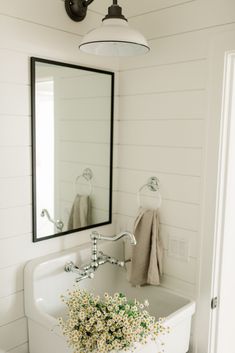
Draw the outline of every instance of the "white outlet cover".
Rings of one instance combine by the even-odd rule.
[[[187,239],[174,237],[173,236],[169,236],[168,251],[168,257],[176,258],[177,259],[183,261],[189,261],[189,242]]]

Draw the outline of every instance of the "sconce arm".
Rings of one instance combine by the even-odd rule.
[[[74,21],[79,22],[83,20],[86,16],[88,6],[95,0],[65,0],[65,9],[69,17]]]

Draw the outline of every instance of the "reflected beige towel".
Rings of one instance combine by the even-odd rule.
[[[134,234],[137,241],[137,245],[133,247],[132,254],[132,258],[130,278],[130,282],[134,285],[146,285],[144,284],[159,285],[160,283],[160,275],[162,275],[163,248],[159,234],[159,216],[156,210],[151,210],[141,209],[138,215],[134,225]]]
[[[68,224],[68,230],[76,229],[78,228],[85,227],[91,224],[91,204],[89,196],[85,195],[76,195],[70,214]]]

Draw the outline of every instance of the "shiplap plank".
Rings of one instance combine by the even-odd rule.
[[[71,206],[73,202],[76,194],[88,194],[90,190],[90,187],[88,183],[85,183],[80,181],[80,183],[76,185],[76,187],[75,188],[74,183],[69,183],[61,182],[60,185],[60,198],[64,201],[70,202]],[[90,195],[92,206],[94,207],[104,209],[108,209],[109,197],[109,190],[106,185],[106,188],[93,187],[91,197]]]
[[[66,237],[59,237],[36,243],[36,244],[32,242],[32,235],[31,233],[20,236],[6,238],[4,239],[0,239],[0,268],[4,268],[7,266],[11,266],[15,265],[19,263],[23,263],[37,257],[49,254],[55,252],[59,252],[66,249],[77,246],[84,243],[89,243],[89,239],[90,231],[79,232],[79,238],[77,233],[70,234],[70,236]],[[101,232],[106,232],[112,234],[114,233],[113,225],[108,226],[104,227],[106,228],[100,227],[99,230]],[[114,192],[114,205],[116,197]]]
[[[59,251],[61,250],[58,243],[55,245],[53,241],[41,242],[36,245],[32,242],[32,237],[31,233],[26,235],[19,236],[12,238],[12,237],[4,239],[5,240],[0,240],[0,268],[2,267],[14,265],[14,264],[27,261],[43,254],[48,254],[53,251]],[[18,250],[21,249],[21,251]]]
[[[114,59],[111,61],[102,57],[95,57],[82,52],[78,50],[78,45],[81,37],[75,34],[56,30],[56,29],[45,27],[38,24],[23,21],[19,19],[9,17],[0,14],[0,47],[12,51],[12,55],[18,55],[18,52],[23,53],[27,53],[29,57],[34,56],[46,58],[58,61],[66,61],[70,63],[94,67],[95,68],[109,69],[113,70],[118,68],[118,59]],[[29,60],[27,67],[29,71]],[[33,9],[31,5],[29,9]]]
[[[124,71],[153,66],[162,66],[164,65],[208,58],[210,47],[214,37],[218,34],[218,27],[213,27],[201,31],[181,33],[176,36],[167,37],[154,39],[149,41],[150,51],[146,56],[127,57],[120,60],[120,67],[121,71]],[[234,30],[235,23],[224,26],[227,30]]]
[[[5,209],[0,209],[0,239],[10,237],[14,237],[18,235],[30,233],[32,230],[32,214],[31,205],[27,205],[29,206],[11,208]],[[6,264],[7,266],[7,261]]]
[[[0,150],[0,166],[1,164],[0,178],[3,177],[11,177],[26,176],[31,175],[31,148],[27,147],[20,147],[22,146],[13,147],[9,146],[9,147],[2,146]]]
[[[0,208],[3,208],[1,209],[7,208],[23,206],[31,204],[32,200],[31,189],[31,179],[30,175],[25,177],[13,178],[0,178],[0,191],[1,189]]]
[[[0,146],[30,146],[31,144],[30,120],[30,118],[25,116],[1,116],[0,114],[0,127],[1,125],[0,134]]]
[[[109,218],[109,214],[108,211],[103,210],[94,208],[93,210],[92,208],[92,216],[94,224],[96,223],[96,224],[104,222],[107,222]]]
[[[130,24],[142,32],[148,39],[166,36],[174,35],[178,33],[186,32],[219,25],[227,23],[235,22],[234,2],[230,0],[225,0],[221,2],[220,0],[209,0],[203,1],[200,0],[191,2],[167,9],[162,11],[149,13],[145,15],[141,18],[137,17],[130,20]]]
[[[194,0],[149,0],[144,3],[144,8],[142,2],[139,2],[135,0],[120,0],[118,1],[119,5],[123,7],[123,12],[125,16],[129,17],[142,15],[142,14],[147,12],[158,11],[164,8],[170,7],[171,6],[175,6],[185,2],[196,1]],[[100,0],[99,2],[95,1],[88,7],[92,11],[97,11],[100,13],[106,14],[107,13],[107,9],[110,5],[110,0]]]
[[[20,345],[8,351],[8,353],[29,353],[29,350],[28,343],[24,343],[26,344]]]
[[[120,124],[120,137],[119,142],[123,145],[142,145],[182,147],[202,147],[204,140],[204,121],[191,121],[187,120],[181,121],[147,121],[143,120],[141,121],[127,121],[129,122],[121,121]]]
[[[56,87],[58,95],[60,99],[76,99],[82,97],[88,98],[93,97],[108,97],[110,102],[111,98],[111,76],[106,74],[89,72],[87,75],[76,77],[76,71],[74,71],[75,78],[65,79],[58,80]]]
[[[60,135],[60,139],[63,141],[85,142],[90,143],[88,142],[95,143],[110,143],[110,121],[92,121],[88,122],[84,121],[79,122],[73,121],[67,121],[65,122],[60,122],[60,128],[59,126]]]
[[[74,183],[76,179],[80,174],[81,176],[83,172],[86,167],[86,165],[74,163],[69,163],[63,162],[60,167],[61,173],[61,179],[62,181]],[[92,184],[95,186],[106,187],[109,183],[109,167],[93,166],[91,167],[93,173]],[[116,169],[112,172],[117,174],[117,169]]]
[[[24,298],[23,291],[22,291],[15,294],[13,294],[3,298],[0,298],[0,327],[23,317],[24,315]]]
[[[148,171],[153,170],[160,172],[185,175],[200,176],[201,172],[202,162],[202,154],[201,150],[194,149],[176,148],[172,148],[140,146],[119,146],[119,167],[126,169],[134,169],[143,171],[146,170]]]
[[[184,228],[188,230],[198,231],[200,225],[199,220],[200,222],[200,206],[198,205],[182,203],[165,200],[161,207],[159,211],[161,220],[163,224],[171,225],[177,227]]]
[[[26,343],[28,339],[27,330],[27,323],[26,318],[23,318],[4,326],[0,327],[0,337],[1,349],[8,351],[16,347]]]
[[[139,17],[130,18],[130,23],[135,27],[144,32],[147,37],[151,38],[154,33],[161,35],[167,35],[178,32],[186,31],[194,28],[198,28],[216,25],[223,23],[234,21],[233,10],[233,5],[231,1],[226,0],[226,4],[221,5],[219,1],[214,1],[212,5],[211,1],[180,1],[179,6],[169,7],[169,1],[171,4],[173,0],[169,0],[165,3],[166,9],[158,12],[152,12],[153,6],[151,2],[145,9],[140,3],[141,12],[148,12],[145,16],[145,20],[140,21]],[[3,2],[0,7],[0,13],[6,14],[37,23],[50,27],[83,35],[90,29],[100,25],[101,20],[103,16],[90,10],[86,20],[78,24],[70,20],[65,11],[63,2],[54,0],[50,2],[50,5],[44,0],[44,6],[40,3],[32,9],[29,0],[24,0],[22,6],[13,6],[12,4]],[[138,11],[135,4],[134,8],[139,12],[131,10],[129,15],[134,16],[140,12],[140,7]],[[101,11],[107,12],[107,7],[102,9],[100,4]],[[130,6],[130,4],[126,10],[128,15]],[[55,17],[55,8],[58,14]],[[155,5],[158,9],[162,7]],[[58,6],[54,6],[56,1]],[[214,11],[210,11],[212,6]],[[44,8],[47,8],[46,14]],[[125,3],[124,8],[127,7]]]
[[[30,80],[29,59],[28,55],[25,53],[15,52],[13,53],[12,51],[5,48],[0,48],[1,65],[0,66],[0,82],[16,83],[25,84],[29,84]]]
[[[161,223],[165,225],[186,229],[186,230],[197,231],[199,227],[200,213],[200,207],[197,205],[184,203],[173,201],[165,200],[162,204],[159,210],[160,218]],[[138,206],[136,195],[122,193],[118,192],[118,202],[119,200],[118,209],[120,214],[133,217],[137,217],[136,216],[138,212],[139,204]],[[154,197],[151,201],[152,207],[150,208],[155,208]],[[145,203],[141,206],[145,207]]]
[[[196,288],[195,284],[187,283],[189,282],[182,281],[174,277],[164,275],[162,279],[162,286],[173,291],[182,295],[185,297],[193,298],[195,299],[196,298],[195,291],[196,293]]]
[[[67,161],[85,163],[92,165],[92,164],[104,166],[109,166],[109,158],[110,154],[109,149],[109,144],[96,144],[69,142],[61,142],[60,147],[60,153],[62,161]]]
[[[0,12],[3,13],[21,18],[27,21],[28,20],[45,25],[51,26],[63,30],[70,31],[76,33],[78,32],[78,26],[70,20],[65,11],[63,1],[51,0],[49,7],[45,0],[42,0],[40,6],[38,3],[32,10],[31,4],[29,0],[22,0],[21,6],[13,6],[9,3],[2,3],[0,7]],[[119,3],[123,8],[124,15],[128,17],[138,16],[150,12],[157,11],[184,3],[190,2],[195,0],[148,0],[143,9],[143,3],[139,3],[134,0],[128,1],[120,0]],[[81,22],[79,28],[79,32],[84,33],[89,30],[90,26],[95,22],[97,26],[100,24],[101,20],[106,13],[108,8],[110,5],[110,1],[106,0],[101,0],[98,2],[93,2],[89,7],[86,21]],[[45,8],[47,8],[47,11],[45,15]],[[56,9],[56,15],[54,14]]]
[[[84,121],[85,120],[110,120],[110,97],[93,97],[89,98],[79,97],[81,98],[66,100],[62,100],[58,102],[58,116],[62,121],[71,120],[76,120],[76,121],[80,120]]]
[[[1,83],[0,81],[0,115],[18,115],[29,116],[30,114],[30,102],[29,104],[30,97],[30,93],[29,86],[23,85],[17,85],[9,83]]]
[[[94,190],[92,195],[91,198],[91,202],[94,208],[105,210],[109,211],[109,190],[107,187],[106,189],[102,188],[95,188],[97,189],[92,189]]]
[[[160,234],[162,241],[164,249],[165,250],[167,251],[169,247],[169,238],[170,236],[177,239],[187,241],[189,245],[189,257],[196,259],[198,257],[199,247],[199,236],[198,232],[187,230],[181,228],[177,228],[172,226],[168,226],[161,224],[160,227]],[[136,215],[131,217],[120,214],[119,213],[117,227],[119,231],[122,231],[127,230],[133,233],[135,219]]]
[[[144,68],[141,70],[134,70],[120,73],[120,95],[122,96],[129,95],[164,92],[186,90],[192,90],[205,89],[206,83],[206,63],[203,59],[199,61],[191,62],[168,65],[160,67],[152,67]]]
[[[196,260],[192,258],[189,258],[188,262],[175,259],[173,258],[168,256],[166,251],[164,252],[163,271],[167,276],[173,276],[178,279],[189,283],[194,284],[196,279]]]
[[[42,25],[59,29],[61,31],[68,31],[76,34],[77,33],[85,34],[89,30],[93,28],[93,26],[97,26],[101,23],[102,16],[94,12],[90,12],[87,20],[80,22],[78,27],[77,23],[71,20],[66,13],[63,1],[51,0],[49,3],[45,0],[41,0],[39,3],[35,2],[33,7],[31,0],[21,0],[21,2],[12,3],[8,2],[7,3],[1,2],[0,5],[0,13],[19,18],[23,20],[38,23]]]
[[[0,284],[1,282],[0,289],[0,299],[1,297],[5,297],[7,296],[23,290],[23,274],[24,264],[16,264],[16,265],[0,269]]]
[[[152,176],[157,176],[160,182],[160,192],[163,199],[166,199],[179,201],[193,203],[200,203],[201,187],[201,183],[200,178],[196,177],[188,176],[183,176],[157,173],[153,171],[152,172],[131,170],[119,169],[118,180],[118,191],[136,194],[141,187],[147,183],[148,179]],[[143,194],[147,191],[144,189],[141,194]]]
[[[152,119],[156,120],[161,119],[204,119],[206,112],[206,94],[204,90],[200,91],[176,92],[170,92],[155,94],[146,94],[135,96],[121,96],[119,99],[120,104],[119,109],[119,115],[121,120],[136,120]]]
[[[144,58],[140,56],[134,57],[128,57],[120,61],[120,67],[122,71],[132,70],[138,68],[163,65],[180,62],[184,62],[206,58],[207,58],[208,54],[208,47],[211,41],[217,30],[215,29],[208,29],[208,30],[196,32],[184,33],[177,36],[156,39],[149,42],[150,47],[150,51]]]

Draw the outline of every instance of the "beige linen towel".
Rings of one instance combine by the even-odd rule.
[[[68,224],[68,230],[76,229],[79,228],[87,226],[91,224],[91,204],[89,196],[85,195],[76,195],[70,214]]]
[[[143,284],[160,285],[160,275],[162,275],[163,248],[159,234],[159,216],[156,210],[151,210],[141,209],[138,215],[134,225],[134,234],[137,241],[137,245],[133,247],[132,254],[132,258],[130,278],[130,282],[134,285],[145,285]]]

